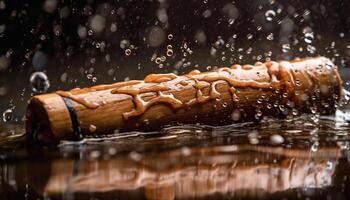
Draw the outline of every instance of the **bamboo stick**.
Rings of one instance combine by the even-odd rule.
[[[322,114],[328,114],[333,112],[341,94],[341,80],[336,67],[329,59],[323,57],[299,59],[288,62],[284,61],[277,62],[269,61],[264,63],[258,62],[253,65],[234,65],[229,68],[220,68],[216,70],[202,73],[195,70],[186,75],[180,76],[173,74],[150,74],[142,81],[135,80],[107,85],[100,85],[89,88],[76,89],[34,96],[28,104],[26,127],[27,133],[32,134],[38,139],[47,142],[56,142],[63,139],[77,139],[87,135],[111,134],[117,130],[121,132],[136,130],[144,131],[157,129],[164,125],[184,123],[224,124],[250,120],[258,120],[265,116],[282,116],[291,113],[312,112]]]

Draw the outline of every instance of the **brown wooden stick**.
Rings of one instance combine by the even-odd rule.
[[[150,74],[142,81],[135,80],[107,85],[100,85],[89,88],[75,89],[67,92],[63,91],[35,96],[30,101],[28,105],[26,127],[27,133],[34,134],[41,140],[48,142],[56,142],[63,139],[73,139],[83,135],[112,134],[115,130],[123,131],[139,130],[143,131],[157,129],[163,125],[181,123],[192,123],[225,124],[235,122],[260,119],[264,116],[273,116],[286,115],[290,113],[310,112],[322,114],[328,114],[334,112],[335,106],[341,94],[341,81],[336,67],[329,59],[321,57],[289,61],[257,63],[253,65],[234,65],[229,68],[220,68],[215,71],[200,73],[197,69],[184,76],[178,76],[174,74]]]

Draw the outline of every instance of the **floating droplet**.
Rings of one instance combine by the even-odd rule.
[[[77,32],[78,36],[82,39],[86,37],[87,35],[87,31],[86,27],[82,26],[79,26]]]
[[[253,38],[253,34],[249,33],[248,35],[247,33],[247,39],[249,40]]]
[[[312,54],[314,54],[316,51],[316,47],[315,47],[311,45],[307,45],[307,51]]]
[[[112,23],[110,29],[111,32],[115,32],[117,30],[117,26],[116,23]]]
[[[129,56],[130,54],[131,56],[131,49],[126,49],[125,51],[125,55]]]
[[[169,49],[168,49],[166,54],[168,55],[166,56],[170,56],[169,57],[173,55],[173,50]]]
[[[131,41],[124,39],[120,41],[120,48],[124,49],[130,46],[130,42]]]
[[[3,112],[2,116],[3,122],[8,122],[12,120],[13,113],[12,109],[7,109],[7,110]]]
[[[285,53],[289,52],[291,49],[290,44],[283,44],[282,47],[282,52]]]
[[[0,71],[7,69],[10,63],[10,60],[4,55],[2,56],[0,56]]]
[[[304,37],[304,41],[309,44],[312,43],[313,39],[314,41],[314,37],[313,33],[308,32],[306,33],[305,33]]]
[[[266,10],[265,17],[267,21],[272,21],[276,15],[276,12],[273,10],[268,10],[267,12]]]
[[[89,129],[90,133],[92,133],[96,132],[97,128],[95,125],[91,124],[90,123]]]
[[[133,151],[129,153],[129,156],[131,160],[136,161],[136,162],[141,161],[142,157],[143,156],[139,153],[135,151]]]
[[[191,150],[190,148],[186,147],[182,147],[181,150],[181,154],[184,156],[190,156],[192,151]]]
[[[284,139],[281,135],[277,134],[273,134],[270,138],[270,140],[271,144],[278,145],[278,144],[282,144],[284,141]]]
[[[273,40],[274,38],[274,37],[273,33],[271,33],[267,36],[267,40]]]
[[[324,168],[328,171],[331,171],[333,168],[333,162],[331,161],[327,161],[326,166],[326,168]]]
[[[164,42],[165,38],[165,33],[163,29],[161,27],[157,26],[154,26],[150,28],[147,34],[147,43],[152,47],[157,47],[161,45]]]
[[[100,157],[101,156],[101,152],[97,150],[93,150],[95,151],[91,151],[89,155],[89,158],[92,159],[96,159]]]
[[[157,64],[160,64],[161,62],[161,58],[159,57],[158,56],[155,60],[156,65]]]
[[[103,16],[99,15],[95,15],[91,18],[90,22],[90,26],[93,31],[97,33],[101,32],[104,28],[105,26],[106,20]]]
[[[313,152],[316,152],[318,149],[319,144],[320,143],[316,142],[311,146],[311,149],[309,149]]]
[[[46,74],[42,72],[35,72],[30,76],[30,80],[32,91],[36,93],[43,93],[47,91],[50,86],[50,83],[48,78]]]
[[[58,2],[56,1],[58,0],[47,0],[44,2],[43,9],[43,10],[49,13],[52,13],[56,10]]]
[[[61,76],[60,78],[61,82],[65,83],[66,81],[67,83],[68,76],[67,72],[64,72]]]
[[[253,131],[249,133],[248,132],[248,136],[247,134],[250,143],[253,144],[258,144],[259,142],[258,136],[258,132],[257,131]]]
[[[233,121],[239,121],[241,118],[241,114],[239,110],[237,109],[236,109],[232,112],[231,117]]]
[[[34,55],[32,60],[33,68],[37,70],[43,70],[46,66],[48,62],[48,58],[47,58],[46,54],[45,54],[41,51],[36,51]]]
[[[6,8],[6,5],[4,1],[0,1],[0,9],[3,10]]]

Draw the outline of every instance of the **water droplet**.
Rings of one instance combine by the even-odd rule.
[[[333,168],[333,162],[331,161],[327,161],[325,169],[328,171],[331,171]]]
[[[41,51],[36,51],[32,59],[32,62],[34,69],[39,70],[43,70],[46,66],[48,62],[48,58],[47,58],[46,54],[45,54]]]
[[[315,107],[310,107],[310,110],[312,114],[315,114],[317,112],[317,108]]]
[[[290,44],[283,44],[282,47],[282,52],[285,53],[289,52],[291,49]]]
[[[157,64],[160,64],[161,62],[161,58],[159,57],[158,56],[155,60],[156,65]]]
[[[190,156],[191,154],[191,149],[187,147],[182,147],[181,150],[181,154],[184,156]]]
[[[86,37],[87,35],[87,31],[86,27],[82,26],[78,26],[78,28],[77,32],[78,36],[82,39]]]
[[[297,116],[299,113],[297,109],[292,109],[292,114],[295,116]]]
[[[91,124],[90,123],[89,129],[90,133],[92,133],[96,132],[97,128],[95,125]]]
[[[120,41],[120,48],[124,49],[130,46],[130,42],[131,41],[124,39]]]
[[[228,21],[229,25],[230,25],[234,24],[235,20],[236,19],[230,18]]]
[[[274,37],[273,33],[271,33],[267,36],[267,40],[271,40],[270,41],[274,39]]]
[[[285,107],[286,106],[282,105],[277,106],[279,107],[280,111],[284,112],[285,111]]]
[[[12,109],[7,109],[7,110],[3,112],[2,116],[3,122],[8,122],[12,120],[13,113]]]
[[[102,16],[97,14],[98,15],[94,15],[91,19],[90,22],[90,26],[93,31],[97,33],[102,32],[104,28],[106,23],[106,19]]]
[[[56,1],[58,0],[47,0],[44,2],[43,9],[44,11],[48,13],[52,13],[56,10],[58,2]]]
[[[125,52],[126,57],[127,56],[131,55],[131,51],[132,53],[131,49],[126,49]]]
[[[91,151],[89,155],[89,158],[92,159],[96,159],[100,157],[101,156],[101,152],[97,150],[93,150],[95,151]]]
[[[258,109],[259,110],[256,110],[255,118],[258,119],[260,119],[262,115],[262,111]]]
[[[313,152],[316,152],[318,149],[319,143],[316,141],[317,142],[313,143],[310,150]]]
[[[61,76],[60,78],[61,82],[65,83],[66,82],[67,82],[68,77],[68,73],[66,72],[64,72]]]
[[[210,55],[213,57],[215,57],[217,50],[217,48],[216,50],[213,46],[210,50]]]
[[[312,43],[313,39],[314,41],[314,36],[312,32],[309,32],[305,33],[304,37],[304,41],[309,44]]]
[[[157,47],[161,45],[164,41],[166,36],[164,31],[161,27],[157,26],[154,26],[147,29],[147,33],[146,39],[147,37],[147,43],[152,47]]]
[[[268,10],[267,12],[266,10],[265,17],[267,21],[272,21],[276,15],[275,11],[273,10]]]
[[[169,57],[173,55],[173,50],[172,49],[168,49],[166,54],[168,55],[166,56],[170,56]]]
[[[2,55],[4,56],[0,56],[0,71],[6,70],[10,64],[10,61],[6,56]]]
[[[211,10],[207,10],[209,9],[205,10],[202,14],[203,17],[205,18],[209,18],[212,14]]]
[[[273,108],[272,107],[272,106],[269,102],[267,105],[268,110],[269,109]]]
[[[3,10],[6,8],[6,5],[4,1],[0,1],[0,9]]]
[[[316,51],[316,47],[315,47],[311,45],[307,45],[307,51],[312,54],[314,54]]]
[[[237,109],[233,110],[233,111],[231,115],[232,120],[235,121],[239,121],[241,118],[241,114],[239,110]]]
[[[249,33],[248,35],[247,33],[247,39],[249,40],[253,38],[253,34]]]
[[[110,155],[114,155],[118,152],[117,151],[115,148],[111,147],[108,149],[108,154]]]
[[[277,134],[272,134],[274,135],[270,136],[270,140],[271,144],[278,145],[278,144],[282,144],[284,141],[284,139],[281,135]]]
[[[46,74],[42,72],[35,72],[30,76],[30,80],[32,91],[36,93],[43,93],[47,91],[50,86],[50,83],[48,78]]]
[[[173,35],[172,34],[168,34],[168,39],[171,40],[173,39]]]
[[[142,159],[142,155],[139,153],[135,151],[133,151],[129,153],[129,155],[130,159],[136,162],[143,160]]]
[[[258,136],[258,132],[257,131],[253,131],[253,132],[248,133],[248,136],[247,134],[250,143],[253,144],[258,144],[259,142]]]
[[[116,23],[112,23],[110,28],[111,32],[115,32],[117,30],[117,26]]]

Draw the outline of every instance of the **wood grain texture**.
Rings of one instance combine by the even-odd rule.
[[[316,108],[319,114],[328,114],[333,112],[341,94],[341,81],[336,67],[330,60],[323,57],[319,57],[286,62],[278,62],[277,88],[262,88],[236,85],[233,98],[232,85],[226,80],[216,80],[216,89],[220,96],[202,103],[198,101],[192,105],[184,105],[178,108],[174,108],[167,103],[161,102],[151,106],[138,116],[125,118],[125,113],[135,110],[135,96],[123,93],[112,93],[112,90],[121,86],[111,85],[73,90],[69,93],[82,100],[99,104],[96,108],[91,109],[77,101],[72,100],[83,135],[110,134],[116,130],[120,132],[136,130],[145,131],[158,129],[164,125],[183,123],[225,124],[250,120],[258,120],[265,116],[285,116],[295,109],[298,113],[310,112],[310,108]],[[31,99],[28,107],[26,127],[28,133],[33,132],[33,122],[40,124],[39,134],[41,139],[47,142],[56,142],[63,139],[71,139],[73,129],[70,116],[66,106],[62,99],[62,95],[52,93],[35,96]],[[269,63],[258,63],[253,66],[244,66],[240,70],[235,70],[231,78],[238,82],[254,81],[259,84],[266,83],[273,85],[272,68],[268,68]],[[171,87],[163,93],[167,95],[171,95],[182,102],[188,102],[192,99],[198,99],[198,89],[194,85],[194,81],[188,76],[179,76],[179,79],[186,81],[190,84],[179,87]],[[164,75],[159,83],[135,82],[135,85],[127,86],[123,89],[150,87],[161,85],[172,85],[172,80],[163,82]],[[142,94],[141,98],[145,101],[149,101],[160,95],[154,91],[149,91]],[[201,92],[203,97],[209,97],[211,93],[210,85],[214,83],[210,81],[208,86],[202,87]],[[213,71],[199,75],[210,76]],[[288,73],[282,73],[283,69],[289,69]]]

